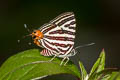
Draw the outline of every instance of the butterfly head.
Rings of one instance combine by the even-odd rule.
[[[32,32],[32,37],[34,40],[38,40],[43,38],[43,34],[40,30],[36,30]]]

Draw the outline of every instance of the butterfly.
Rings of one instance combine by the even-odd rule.
[[[43,49],[40,53],[41,55],[46,56],[55,56],[49,61],[52,61],[55,57],[59,57],[64,59],[62,60],[60,65],[62,65],[65,59],[67,59],[67,60],[64,65],[67,65],[65,64],[69,61],[69,57],[75,55],[76,53],[74,48],[74,44],[76,29],[75,31],[76,26],[76,22],[74,13],[72,12],[66,12],[64,13],[63,13],[55,18],[49,22],[43,25],[38,29],[33,31],[31,35],[33,40],[36,45],[43,48]]]

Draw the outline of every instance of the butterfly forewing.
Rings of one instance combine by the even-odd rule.
[[[45,49],[47,49],[46,51],[50,52],[49,53],[48,57],[50,55],[60,54],[59,55],[59,57],[63,57],[70,53],[72,50],[74,45],[75,33],[75,28],[76,26],[74,13],[72,12],[68,12],[64,13],[60,15],[54,19],[52,20],[48,23],[44,25],[40,28],[40,31],[44,34],[44,38],[40,41],[42,45]],[[43,55],[46,55],[47,53],[48,52],[42,51]]]

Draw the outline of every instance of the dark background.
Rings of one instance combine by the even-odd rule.
[[[77,31],[76,35],[75,46],[77,46],[87,44],[92,42],[96,43],[95,45],[79,49],[79,53],[71,59],[76,64],[78,64],[78,60],[81,60],[85,66],[88,71],[90,70],[93,64],[96,60],[98,58],[99,54],[104,47],[106,54],[106,67],[110,67],[108,68],[114,67],[120,69],[120,47],[119,49],[120,43],[120,1],[118,0],[55,0],[50,0],[46,1],[38,0],[0,0],[0,65],[9,57],[17,53],[18,52],[26,50],[33,48],[40,48],[33,44],[32,45],[28,45],[29,42],[32,42],[31,38],[29,37],[21,40],[21,43],[18,43],[17,40],[30,33],[25,29],[23,24],[27,24],[29,29],[32,30],[39,28],[43,24],[48,22],[60,14],[66,12],[71,12],[71,11],[75,13],[77,24]]]

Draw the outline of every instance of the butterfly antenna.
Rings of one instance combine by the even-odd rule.
[[[24,24],[25,30],[26,28],[28,32],[31,33],[30,29],[28,28],[26,24]]]
[[[90,46],[96,44],[94,43],[89,43],[91,44],[87,44],[80,46],[75,47],[75,49],[79,49],[78,48]]]
[[[32,36],[32,34],[29,34],[22,37],[22,38],[18,40],[18,43],[22,42],[21,41],[21,39],[23,39],[29,36]]]
[[[22,37],[22,38],[18,40],[18,43],[22,42],[21,41],[21,39],[23,39],[29,36],[32,36],[32,34],[29,34]],[[28,28],[26,24],[24,24],[25,30],[26,28],[28,32],[31,33],[30,29]]]
[[[25,38],[29,36],[32,36],[32,34],[29,34],[24,36],[21,38]]]

